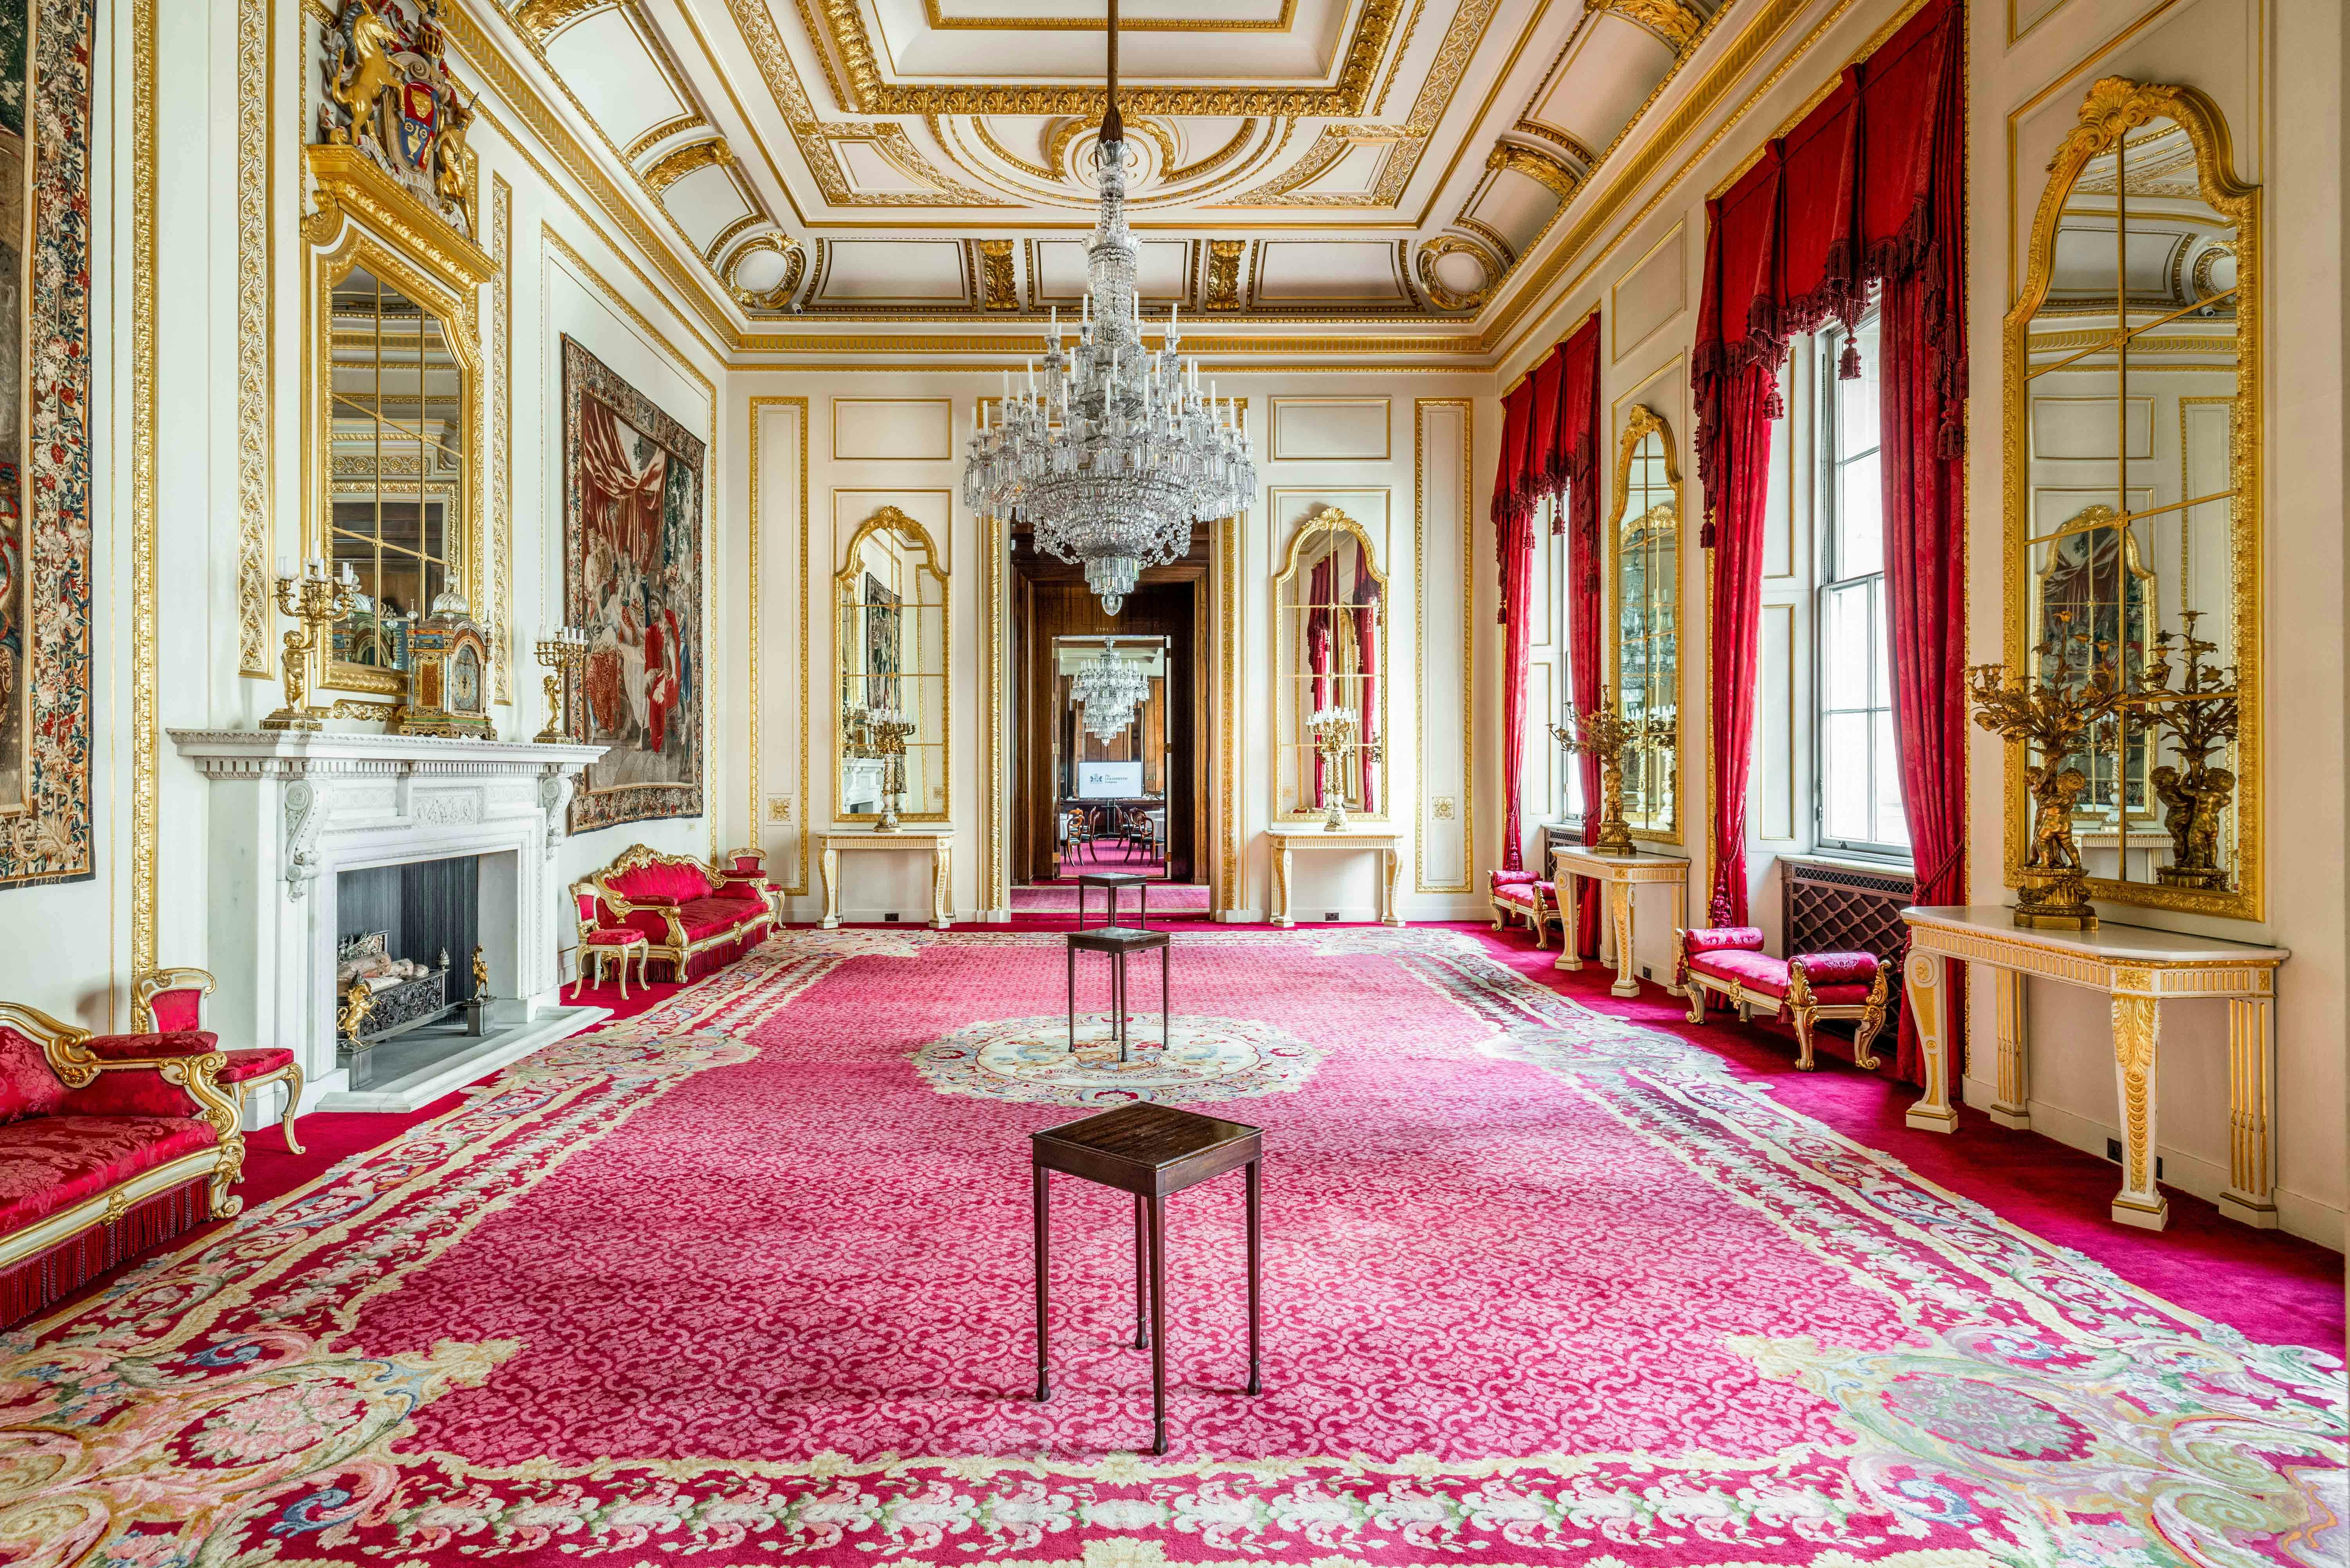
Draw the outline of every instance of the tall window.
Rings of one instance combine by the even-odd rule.
[[[1818,340],[1820,464],[1817,537],[1820,549],[1815,639],[1817,838],[1822,847],[1906,858],[1908,844],[1891,704],[1885,587],[1877,373],[1878,329],[1873,313],[1853,336],[1833,326]],[[1862,374],[1849,380],[1835,374],[1850,337],[1858,349]]]

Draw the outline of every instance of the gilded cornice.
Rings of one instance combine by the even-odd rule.
[[[332,243],[347,214],[397,243],[444,288],[460,296],[496,275],[497,263],[387,175],[366,154],[354,148],[320,143],[304,149],[317,192],[318,208],[303,222],[304,239],[316,247]]]
[[[729,262],[728,284],[733,298],[747,311],[767,312],[785,309],[795,293],[806,271],[806,253],[796,241],[783,234],[770,233],[747,241]],[[781,279],[769,289],[754,291],[733,281],[745,257],[759,252],[771,252],[785,256],[787,269]],[[733,344],[738,348],[743,340],[737,336]]]
[[[1586,8],[1590,15],[1617,15],[1656,35],[1678,54],[1685,52],[1695,36],[1705,26],[1705,20],[1679,0],[1586,0]]]
[[[1482,306],[1495,292],[1507,272],[1507,265],[1477,242],[1448,234],[1437,236],[1419,247],[1415,265],[1417,277],[1423,293],[1440,308],[1451,311],[1472,311]],[[1443,255],[1461,253],[1474,256],[1484,268],[1485,280],[1479,287],[1465,293],[1456,292],[1441,283],[1434,273],[1435,265]]]
[[[1572,197],[1581,182],[1574,170],[1547,151],[1503,141],[1493,146],[1484,165],[1489,171],[1517,173],[1540,183],[1564,201]]]
[[[704,249],[702,255],[703,262],[716,273],[721,259],[733,242],[751,229],[769,221],[763,213],[753,212],[745,214],[726,224]]]
[[[653,147],[673,136],[705,127],[708,122],[699,112],[691,111],[656,125],[633,140],[623,152],[624,161],[632,165]]]
[[[1034,30],[1106,31],[1106,22],[1091,17],[1049,16],[951,16],[943,14],[938,0],[924,0],[927,24],[931,30],[1030,31]],[[1120,34],[1153,32],[1286,32],[1293,25],[1297,0],[1284,0],[1278,18],[1265,21],[1207,21],[1187,18],[1120,19]]]
[[[734,154],[723,138],[713,137],[681,147],[664,156],[646,171],[642,177],[648,189],[657,196],[682,178],[704,169],[715,166],[731,167],[735,161]]]
[[[1098,119],[1106,106],[1105,88],[1083,87],[893,83],[886,80],[858,0],[795,0],[809,37],[830,44],[818,49],[835,100],[845,112],[873,116],[953,114],[1024,116],[1072,115]],[[1139,87],[1122,89],[1120,107],[1127,115],[1164,114],[1217,117],[1276,115],[1301,118],[1355,119],[1368,112],[1375,78],[1397,22],[1400,0],[1366,0],[1333,86],[1303,88]],[[751,0],[731,0],[738,19]]]
[[[1578,139],[1560,130],[1529,119],[1522,119],[1513,127],[1515,133],[1553,143],[1583,163],[1586,171],[1596,167],[1601,156]]]

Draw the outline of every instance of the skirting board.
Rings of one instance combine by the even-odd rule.
[[[2278,1229],[2337,1251],[2345,1249],[2345,1211],[2280,1187],[2276,1193]],[[2120,1137],[2120,1128],[2035,1099],[2029,1102],[2032,1132],[2103,1159],[2107,1139]],[[2226,1167],[2206,1158],[2161,1144],[2158,1137],[2157,1153],[2163,1165],[2162,1185],[2215,1202],[2229,1180]],[[1978,1108],[1991,1104],[1997,1095],[1996,1084],[1969,1077],[1962,1085],[1966,1103]]]

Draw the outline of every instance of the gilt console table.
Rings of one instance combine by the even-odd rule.
[[[2005,906],[1905,908],[1911,945],[1905,965],[1905,990],[1923,1050],[1926,1093],[1906,1117],[1910,1127],[1948,1132],[1957,1125],[1950,1103],[1944,977],[1949,960],[1979,963],[1993,970],[1998,1093],[1987,1114],[2006,1127],[2029,1127],[2028,1046],[2022,976],[2039,976],[2103,992],[2108,997],[2123,1136],[2124,1182],[2110,1210],[2116,1222],[2158,1231],[2167,1223],[2167,1202],[2155,1179],[2157,1059],[2161,1001],[2177,998],[2223,999],[2229,1002],[2230,1177],[2218,1207],[2232,1219],[2263,1229],[2276,1226],[2272,1133],[2274,1070],[2273,1002],[2275,972],[2290,950],[2111,923],[2085,932],[2019,928]]]
[[[1559,970],[1581,970],[1575,934],[1576,878],[1587,878],[1605,886],[1617,978],[1608,989],[1617,997],[1637,997],[1640,990],[1634,962],[1635,889],[1641,885],[1659,884],[1671,887],[1676,925],[1686,914],[1689,860],[1659,854],[1619,855],[1554,842],[1549,850],[1563,921],[1561,954],[1553,966]]]
[[[1376,851],[1383,857],[1378,880],[1379,923],[1393,928],[1406,925],[1396,908],[1396,888],[1399,875],[1400,834],[1395,830],[1370,826],[1330,832],[1317,825],[1274,827],[1266,830],[1272,852],[1274,889],[1271,925],[1281,928],[1293,927],[1292,898],[1292,855],[1297,850]]]
[[[838,928],[839,857],[845,853],[871,852],[928,853],[932,862],[932,929],[947,929],[953,921],[949,898],[950,854],[953,830],[941,825],[882,832],[870,829],[845,829],[818,833],[820,875],[823,886],[824,910],[819,927],[827,929]]]

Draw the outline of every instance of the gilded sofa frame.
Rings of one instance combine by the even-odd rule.
[[[194,966],[177,966],[152,971],[135,978],[132,988],[132,1015],[134,1031],[152,1031],[155,1026],[151,1002],[157,995],[182,988],[200,991],[199,1017],[202,999],[209,998],[217,987],[213,975]],[[224,1092],[234,1092],[241,1118],[251,1092],[264,1085],[285,1083],[287,1086],[287,1100],[279,1124],[288,1151],[297,1155],[306,1152],[295,1135],[305,1080],[298,1060],[289,1060],[283,1067],[223,1087]]]
[[[101,1060],[87,1048],[95,1032],[65,1023],[26,1005],[0,1001],[0,1025],[14,1029],[40,1045],[50,1067],[68,1088],[86,1088],[106,1072],[152,1070],[190,1095],[216,1132],[216,1144],[140,1173],[85,1200],[0,1238],[0,1270],[37,1256],[88,1230],[120,1221],[135,1205],[202,1176],[209,1176],[209,1210],[213,1220],[231,1220],[242,1210],[243,1201],[230,1191],[241,1178],[244,1149],[236,1102],[213,1077],[226,1061],[218,1050],[195,1056]]]
[[[777,922],[773,900],[763,891],[758,900],[760,912],[742,926],[696,942],[688,939],[679,909],[668,905],[634,901],[611,887],[608,878],[652,865],[691,866],[719,887],[744,879],[738,874],[726,871],[696,856],[663,854],[639,842],[584,880],[593,888],[605,911],[621,919],[639,910],[661,914],[666,920],[670,939],[665,942],[650,942],[647,961],[657,956],[671,962],[674,981],[682,982],[692,956],[713,948],[743,941],[749,931],[761,927],[771,932]]]
[[[1690,1003],[1686,1021],[1699,1025],[1706,1022],[1706,993],[1711,991],[1736,1008],[1741,1023],[1750,1022],[1758,1010],[1774,1020],[1784,1018],[1791,1022],[1800,1048],[1795,1066],[1804,1072],[1815,1069],[1813,1025],[1819,1021],[1853,1021],[1861,1024],[1854,1038],[1854,1064],[1865,1070],[1876,1070],[1883,1060],[1870,1050],[1889,1012],[1890,965],[1878,959],[1868,995],[1858,1003],[1824,1003],[1817,1001],[1804,967],[1805,954],[1788,959],[1788,984],[1784,997],[1775,997],[1690,966],[1686,929],[1675,929],[1673,983]]]
[[[1537,950],[1546,947],[1546,930],[1554,925],[1559,929],[1563,950],[1568,942],[1562,912],[1553,895],[1546,894],[1540,883],[1522,883],[1489,888],[1489,901],[1494,931],[1505,930],[1511,915],[1523,919],[1534,935]],[[1526,901],[1506,896],[1522,889],[1528,895]]]

